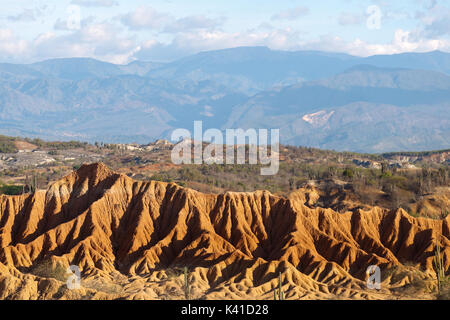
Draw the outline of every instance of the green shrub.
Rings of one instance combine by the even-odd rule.
[[[14,153],[18,151],[14,143],[15,139],[16,138],[14,138],[3,136],[0,135],[0,153]]]
[[[47,278],[53,278],[63,282],[67,280],[69,274],[65,272],[67,272],[67,271],[62,265],[58,263],[54,264],[53,263],[50,259],[46,259],[31,267],[30,273],[40,277]]]
[[[22,194],[23,190],[23,186],[13,185],[0,185],[0,194],[11,195],[18,195]]]
[[[345,177],[352,178],[354,175],[354,171],[350,168],[346,168],[343,172],[343,176]]]

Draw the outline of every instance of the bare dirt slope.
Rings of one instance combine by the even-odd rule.
[[[160,299],[182,298],[182,275],[177,268],[189,266],[193,298],[258,299],[271,299],[281,271],[283,288],[287,299],[384,298],[396,298],[396,289],[402,288],[418,279],[424,283],[420,297],[427,298],[435,283],[432,263],[436,242],[442,247],[446,273],[450,268],[450,216],[442,220],[414,218],[402,210],[390,211],[375,207],[365,211],[359,209],[352,212],[338,213],[330,209],[312,208],[307,205],[313,195],[302,190],[292,193],[288,199],[275,196],[265,191],[246,193],[205,194],[173,184],[160,182],[138,182],[124,175],[114,173],[102,164],[87,165],[52,185],[48,190],[21,196],[0,196],[0,299],[102,299],[127,298]],[[82,289],[68,290],[64,281],[36,275],[33,271],[45,261],[64,266],[77,265],[82,271]],[[365,280],[368,265],[381,266],[383,285],[380,291],[367,290]]]

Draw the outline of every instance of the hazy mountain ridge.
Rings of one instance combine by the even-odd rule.
[[[450,92],[450,54],[441,52],[420,53],[362,58],[349,55],[310,51],[290,52],[277,51],[262,47],[244,47],[200,53],[171,63],[133,62],[128,65],[116,65],[87,58],[57,59],[26,65],[0,64],[0,133],[10,135],[23,135],[54,139],[74,138],[91,141],[100,140],[115,142],[146,142],[159,138],[168,138],[171,130],[181,127],[192,130],[193,120],[204,120],[204,127],[233,128],[238,127],[281,128],[281,142],[325,148],[369,152],[436,149],[448,148]]]

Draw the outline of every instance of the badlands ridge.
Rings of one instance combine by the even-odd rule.
[[[170,183],[135,181],[124,175],[114,173],[102,164],[84,165],[77,171],[51,185],[48,190],[19,196],[0,196],[0,299],[183,299],[183,274],[178,270],[187,266],[190,270],[192,297],[198,299],[272,299],[280,272],[286,299],[388,299],[410,297],[404,288],[413,287],[418,290],[413,297],[427,297],[436,287],[433,259],[436,242],[441,245],[446,273],[450,268],[450,216],[442,220],[410,217],[403,209],[391,211],[377,207],[367,211],[357,209],[352,212],[338,213],[328,208],[316,208],[310,205],[317,195],[313,189],[301,189],[294,192],[287,199],[275,196],[266,191],[247,193],[228,192],[220,195],[205,194]],[[53,266],[77,265],[82,271],[81,289],[69,290],[63,278],[39,276],[35,271],[46,261]],[[371,290],[366,287],[366,268],[371,265],[378,265],[382,272],[382,290]]]

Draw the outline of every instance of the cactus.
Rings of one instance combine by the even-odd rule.
[[[37,188],[38,184],[37,177],[35,174],[33,174],[31,179],[30,188],[29,192],[33,194],[37,191],[38,187]],[[28,181],[28,177],[27,175],[27,179]]]
[[[191,289],[189,279],[189,272],[187,267],[184,267],[184,290],[185,298],[186,300],[190,300],[191,296]]]
[[[282,291],[282,287],[281,272],[279,274],[279,300],[284,300],[284,292]]]
[[[438,287],[438,294],[440,294],[442,289],[442,284],[445,278],[444,264],[443,257],[441,254],[439,242],[437,242],[434,259],[434,264],[437,277]]]
[[[285,298],[284,292],[282,290],[282,286],[281,273],[280,271],[279,275],[278,291],[275,287],[274,292],[274,300],[284,300]]]

